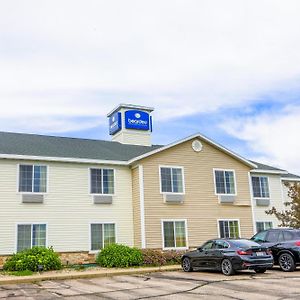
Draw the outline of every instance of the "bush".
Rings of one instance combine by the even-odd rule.
[[[167,261],[165,257],[163,252],[159,250],[148,249],[144,249],[142,250],[143,258],[143,263],[144,265],[159,266],[166,265],[167,263]]]
[[[146,265],[159,266],[175,264],[180,264],[181,262],[181,258],[184,252],[185,251],[165,251],[149,249],[144,249],[142,250],[143,258],[143,264]]]
[[[182,256],[186,251],[168,251],[164,252],[164,255],[166,259],[168,265],[169,264],[181,264],[181,260]]]
[[[44,247],[32,247],[34,248],[24,250],[15,254],[6,261],[3,267],[4,271],[22,271],[29,270],[34,272],[38,271],[38,267],[39,265],[43,266],[43,271],[61,269],[62,265],[59,257],[57,253],[55,253],[52,247],[48,248]]]
[[[117,244],[111,244],[102,249],[97,256],[96,261],[100,266],[107,267],[122,267],[137,266],[142,265],[143,261],[143,257],[141,251],[141,250],[123,245]]]

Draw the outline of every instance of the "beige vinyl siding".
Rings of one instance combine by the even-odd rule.
[[[43,204],[23,204],[21,201],[21,194],[17,192],[18,163],[23,163],[33,164],[36,162],[30,161],[1,160],[0,163],[0,242],[0,254],[10,254],[15,251],[16,231],[16,223],[29,222],[34,222],[47,223],[48,246],[53,246],[56,251],[66,252],[69,251],[88,251],[90,246],[89,238],[90,230],[89,226],[90,222],[112,222],[116,224],[116,232],[117,242],[133,246],[132,182],[131,179],[131,170],[126,167],[66,163],[42,162],[37,162],[36,164],[48,165],[48,190]],[[115,195],[113,198],[113,204],[93,204],[92,197],[89,193],[89,167],[110,168],[115,169]]]
[[[146,243],[149,248],[162,248],[162,238],[161,219],[186,219],[188,228],[188,243],[190,247],[197,246],[206,240],[218,236],[218,219],[240,219],[241,236],[246,237],[251,237],[253,233],[253,228],[250,191],[249,186],[249,167],[205,142],[201,141],[204,149],[200,152],[193,151],[191,145],[193,141],[188,141],[140,161],[144,168],[145,217],[146,235]],[[183,204],[166,204],[163,200],[163,196],[160,192],[159,171],[159,165],[180,166],[184,168],[185,186],[185,196]],[[213,168],[235,170],[237,196],[234,204],[219,204],[218,197],[215,193]]]
[[[134,246],[139,247],[141,247],[141,225],[140,216],[141,218],[140,209],[140,195],[139,188],[140,190],[139,181],[139,170],[138,166],[132,169],[132,190],[133,216],[134,236]]]

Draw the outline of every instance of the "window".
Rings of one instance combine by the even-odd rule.
[[[279,239],[279,235],[282,233],[279,231],[272,230],[267,232],[267,236],[266,241],[269,242],[277,242]]]
[[[262,242],[266,242],[267,231],[262,231],[258,233],[253,237],[250,239],[253,240],[254,242],[258,242],[258,243]]]
[[[215,240],[215,249],[224,249],[229,248],[229,244],[226,242],[221,240],[217,240],[216,242]]]
[[[283,231],[283,237],[285,241],[296,240],[300,238],[300,232],[298,231],[289,231],[285,230],[287,231]]]
[[[239,230],[239,221],[237,220],[220,220],[219,223],[219,230],[220,238],[239,238],[240,235]]]
[[[258,198],[269,198],[269,190],[268,177],[254,177],[253,175],[252,179],[253,197]]]
[[[273,223],[268,221],[266,222],[256,222],[256,228],[257,232],[258,232],[269,229],[273,228]]]
[[[91,224],[91,251],[97,251],[104,248],[104,247],[108,245],[113,244],[116,242],[115,228],[115,224],[111,223],[106,223],[104,224],[99,223],[95,224]]]
[[[17,252],[30,248],[34,246],[46,247],[46,224],[19,224],[21,225],[17,225]]]
[[[204,244],[201,248],[201,249],[206,250],[211,250],[212,249],[214,245],[214,241],[208,241],[208,242]]]
[[[234,171],[222,170],[215,170],[215,180],[216,194],[231,194],[231,195],[235,194],[235,182]]]
[[[114,170],[112,169],[90,169],[90,179],[91,185],[90,192],[93,194],[107,194],[111,195],[114,194]]]
[[[164,193],[184,193],[183,188],[183,170],[182,168],[170,167],[161,167],[160,169],[161,183],[161,192]]]
[[[33,165],[20,165],[19,168],[19,192],[27,192],[42,193],[46,193],[47,189],[47,167],[45,166]]]
[[[184,221],[163,221],[163,230],[164,244],[164,248],[185,248],[187,247],[186,236],[186,222]]]

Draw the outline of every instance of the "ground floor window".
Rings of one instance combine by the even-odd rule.
[[[238,238],[240,237],[239,226],[239,221],[237,220],[219,220],[218,222],[219,228],[219,232],[220,238]]]
[[[163,238],[164,248],[185,248],[187,247],[186,226],[186,221],[184,220],[167,220],[169,221],[164,221],[162,222],[163,228]]]
[[[17,227],[17,252],[36,246],[45,247],[46,245],[46,224],[18,224]]]
[[[101,249],[108,245],[112,244],[116,242],[115,225],[116,224],[110,223],[93,223],[95,224],[91,224],[91,247],[90,247],[92,251],[96,251]]]
[[[270,221],[258,221],[260,222],[256,222],[256,228],[257,232],[258,232],[269,229],[273,228],[273,223]]]

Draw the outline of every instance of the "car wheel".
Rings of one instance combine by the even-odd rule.
[[[194,271],[193,270],[193,268],[192,268],[190,259],[188,257],[184,257],[182,261],[182,267],[183,271],[188,272]]]
[[[296,266],[294,259],[289,253],[284,253],[279,256],[279,265],[281,269],[282,270],[286,272],[291,272],[295,270]]]
[[[224,259],[221,264],[221,268],[222,272],[224,275],[229,276],[235,274],[235,270],[233,268],[231,261],[228,259]]]
[[[254,270],[256,273],[265,273],[267,269],[265,268],[258,268]]]

